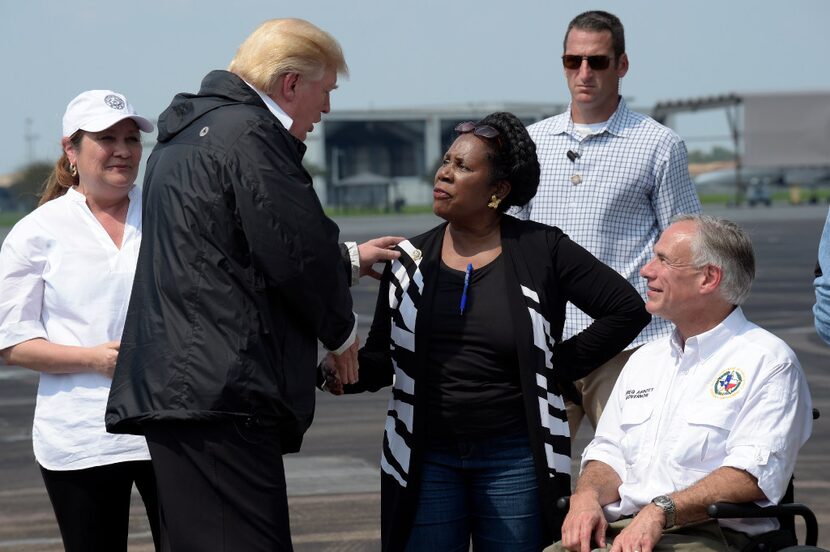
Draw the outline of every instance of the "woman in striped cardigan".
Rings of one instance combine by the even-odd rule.
[[[331,357],[322,363],[335,394],[374,391],[393,384],[381,453],[383,550],[468,550],[471,537],[475,550],[539,550],[559,536],[561,517],[554,507],[557,498],[570,492],[570,442],[562,395],[580,378],[624,348],[650,320],[638,293],[621,277],[554,227],[504,216],[508,207],[525,204],[535,194],[540,176],[534,144],[521,122],[510,113],[493,113],[477,123],[462,123],[455,128],[459,135],[446,154],[434,180],[434,212],[447,222],[399,244],[400,258],[387,266],[382,278],[373,324],[367,342],[359,353],[359,376],[339,370]],[[568,300],[596,319],[585,331],[563,342],[561,336]]]

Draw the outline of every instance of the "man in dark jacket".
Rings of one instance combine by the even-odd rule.
[[[317,340],[335,354],[356,358],[356,323],[348,287],[351,274],[338,245],[339,227],[325,215],[302,162],[305,136],[329,109],[329,95],[347,69],[340,46],[332,36],[304,20],[287,19],[266,21],[240,47],[228,70],[209,72],[197,94],[178,94],[160,117],[158,143],[148,161],[144,187],[143,236],[130,305],[106,415],[107,428],[110,432],[145,434],[158,480],[165,538],[172,550],[219,551],[291,550],[285,480],[281,454],[297,451],[313,416]],[[363,245],[363,273],[376,260],[396,255],[384,248],[392,242],[376,240]]]

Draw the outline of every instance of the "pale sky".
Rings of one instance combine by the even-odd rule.
[[[69,100],[85,89],[105,88],[123,92],[140,113],[154,120],[178,91],[195,92],[207,71],[226,68],[240,42],[263,20],[276,17],[303,17],[333,34],[342,44],[351,73],[332,97],[333,110],[491,102],[567,102],[568,94],[560,63],[563,34],[570,19],[586,9],[605,9],[619,16],[625,27],[630,69],[621,90],[631,106],[647,108],[657,101],[752,91],[830,90],[830,31],[830,2],[823,0],[611,0],[589,3],[567,0],[303,0],[291,2],[274,0],[144,0],[131,2],[87,0],[0,0],[0,58],[5,69],[0,95],[0,119],[6,128],[0,137],[0,175],[18,169],[27,162],[26,119],[30,117],[34,159],[56,160],[60,152],[61,117]],[[726,134],[725,116],[721,114],[683,117],[675,126],[692,150],[702,146],[699,136],[721,136]]]

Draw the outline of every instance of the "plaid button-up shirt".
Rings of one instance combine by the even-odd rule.
[[[536,145],[541,169],[539,191],[528,205],[511,213],[519,218],[529,219],[558,227],[595,256],[622,275],[645,297],[647,286],[639,271],[652,256],[652,248],[675,214],[700,212],[700,203],[689,175],[686,146],[676,133],[646,116],[629,110],[621,97],[618,108],[601,130],[586,137],[575,131],[570,108],[564,113],[533,124],[528,129]],[[631,344],[630,349],[670,333],[673,325],[655,316],[652,321]],[[563,340],[588,327],[592,318],[568,303]]]

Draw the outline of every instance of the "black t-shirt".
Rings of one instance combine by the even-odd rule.
[[[449,268],[442,261],[438,277],[435,300],[430,321],[431,337],[428,345],[427,398],[428,441],[435,443],[458,439],[475,439],[525,431],[527,427],[520,385],[515,335],[506,292],[505,263],[502,255],[480,269],[474,268],[471,275],[464,312],[459,311],[466,273]]]

